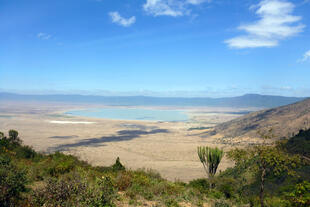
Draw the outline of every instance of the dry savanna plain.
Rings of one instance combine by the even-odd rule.
[[[66,111],[93,108],[105,108],[109,106],[94,104],[75,104],[51,102],[0,102],[0,131],[6,132],[10,129],[17,129],[24,144],[32,146],[35,150],[47,153],[58,151],[68,154],[72,154],[94,165],[110,165],[114,163],[116,158],[119,156],[121,161],[127,168],[136,169],[140,168],[156,170],[164,177],[170,180],[179,180],[186,181],[205,176],[205,173],[196,153],[197,147],[202,145],[215,146],[222,148],[226,151],[233,147],[238,146],[247,145],[249,140],[245,140],[236,142],[232,139],[223,138],[219,134],[215,137],[206,136],[206,132],[212,127],[219,123],[231,120],[242,115],[241,111],[250,111],[258,109],[239,108],[189,107],[185,108],[161,107],[152,107],[152,109],[177,109],[186,111],[190,118],[185,122],[134,121],[126,120],[112,120],[100,118],[95,118],[71,116],[64,114]],[[218,168],[222,170],[234,164],[225,157]]]

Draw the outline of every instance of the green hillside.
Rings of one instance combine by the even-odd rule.
[[[184,183],[179,181],[171,182],[164,179],[157,173],[151,170],[130,170],[125,168],[117,157],[114,165],[106,167],[95,167],[71,155],[66,155],[58,152],[53,154],[44,154],[36,152],[30,147],[22,145],[17,131],[11,130],[7,136],[0,132],[0,207],[13,206],[107,206],[213,206],[218,207],[241,206],[259,206],[259,192],[260,188],[259,171],[252,170],[256,165],[257,157],[248,152],[257,148],[252,148],[247,150],[237,149],[227,154],[236,162],[236,166],[207,179],[203,178]],[[266,206],[309,206],[310,202],[310,175],[310,167],[306,158],[309,154],[309,138],[310,130],[301,132],[288,141],[281,142],[274,146],[270,146],[266,152],[270,153],[267,157],[273,153],[278,153],[267,163],[273,163],[266,174],[264,202]],[[286,169],[285,160],[275,159],[280,155],[292,160],[290,169]],[[273,173],[280,166],[285,168],[277,173]]]

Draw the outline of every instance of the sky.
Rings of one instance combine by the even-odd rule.
[[[290,96],[310,96],[310,0],[153,0],[0,0],[0,91],[30,94],[55,94],[134,95],[193,97],[216,97],[237,96],[249,93]]]

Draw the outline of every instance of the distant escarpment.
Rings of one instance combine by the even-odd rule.
[[[0,93],[0,101],[16,101],[21,102],[28,101],[51,102],[80,103],[91,103],[108,105],[115,106],[183,106],[190,106],[197,107],[195,106],[214,107],[239,107],[244,108],[249,107],[266,108],[277,107],[293,103],[306,99],[301,97],[293,97],[275,96],[267,95],[251,94],[247,94],[242,96],[232,97],[215,98],[201,97],[193,97],[189,98],[181,97],[162,97],[140,96],[109,96],[87,95],[27,95],[8,93]]]

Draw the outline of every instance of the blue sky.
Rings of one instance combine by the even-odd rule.
[[[112,95],[192,96],[203,96],[216,97],[241,95],[247,93],[255,93],[291,96],[310,96],[310,0],[287,1],[283,0],[265,0],[261,1],[243,0],[75,0],[0,0],[0,91],[26,93],[70,93]]]

